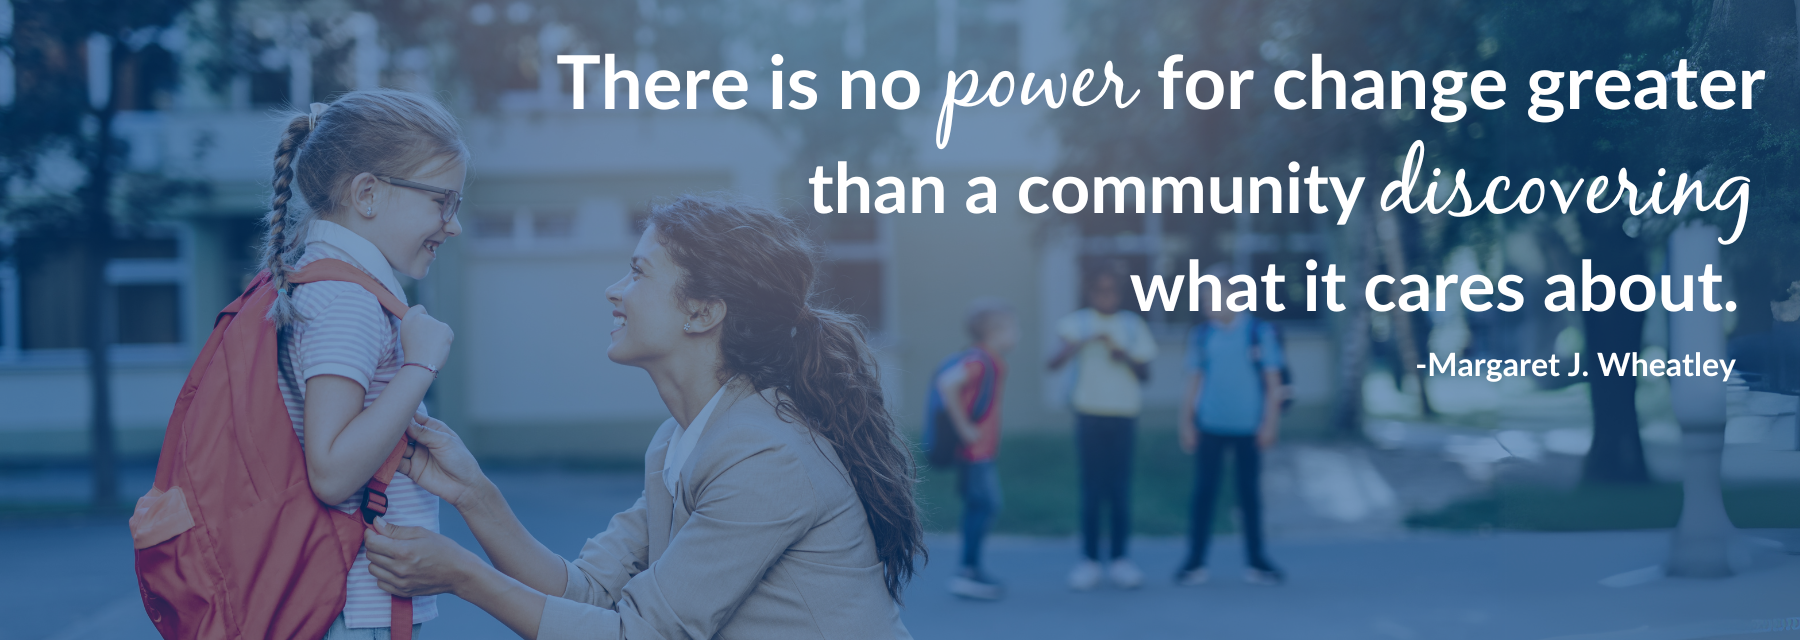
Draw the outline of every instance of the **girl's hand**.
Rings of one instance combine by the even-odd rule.
[[[418,527],[392,526],[382,518],[377,518],[374,530],[365,530],[364,535],[370,573],[377,578],[379,588],[391,594],[401,596],[421,596],[455,592],[470,574],[469,568],[483,563],[478,557],[443,535]]]
[[[424,489],[460,508],[482,489],[488,486],[488,481],[474,458],[458,435],[443,422],[415,412],[413,422],[408,425],[407,436],[417,444],[411,448],[410,458],[404,459],[399,470]]]
[[[422,305],[412,306],[401,323],[400,336],[403,351],[408,361],[424,364],[434,369],[440,369],[446,360],[454,337],[454,331],[447,325],[431,316]]]

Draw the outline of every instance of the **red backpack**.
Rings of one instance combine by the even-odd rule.
[[[308,482],[305,459],[279,388],[277,328],[266,316],[277,293],[266,270],[222,312],[181,390],[165,434],[152,490],[139,500],[130,521],[140,591],[149,617],[165,640],[204,638],[321,638],[345,607],[347,576],[362,543],[362,530],[387,509],[385,492],[407,444],[403,438],[369,483],[360,518],[319,501]],[[386,312],[400,318],[408,310],[395,296],[354,265],[322,258],[289,275],[288,282],[344,281],[359,284],[377,296]],[[394,597],[391,618],[393,639],[411,640],[412,599]]]

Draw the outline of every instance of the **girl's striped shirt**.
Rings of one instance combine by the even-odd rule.
[[[317,375],[339,375],[364,386],[364,408],[372,404],[405,363],[399,340],[399,321],[386,314],[373,294],[353,282],[324,281],[295,286],[291,297],[302,320],[282,329],[281,389],[296,435],[304,442],[305,381]],[[385,258],[372,243],[342,226],[317,219],[309,226],[305,249],[297,268],[326,257],[341,260],[362,268],[404,302],[406,298]],[[390,625],[391,596],[380,589],[370,572],[366,550],[360,548],[347,580],[348,594],[344,615],[348,628],[384,628]],[[439,499],[398,472],[388,488],[389,506],[384,519],[392,525],[421,527],[439,531]],[[435,596],[414,597],[414,624],[438,617]],[[335,508],[348,513],[357,513],[366,490],[359,490]]]

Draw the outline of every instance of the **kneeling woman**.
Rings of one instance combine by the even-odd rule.
[[[764,210],[689,197],[656,209],[632,257],[629,274],[605,292],[615,307],[609,359],[647,370],[673,417],[658,430],[646,454],[645,493],[569,562],[548,550],[528,533],[455,435],[441,423],[415,424],[409,433],[422,444],[404,473],[457,507],[493,563],[489,565],[448,539],[421,529],[384,526],[385,535],[367,534],[372,570],[384,589],[401,596],[452,592],[490,613],[526,638],[908,638],[896,603],[923,547],[911,456],[884,405],[875,362],[856,324],[846,316],[807,305],[816,270],[811,244],[793,222]]]

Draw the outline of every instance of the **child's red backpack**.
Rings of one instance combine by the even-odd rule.
[[[181,390],[165,435],[153,488],[140,500],[130,521],[140,592],[151,620],[164,639],[271,638],[318,639],[325,634],[346,605],[346,579],[362,542],[362,530],[387,509],[385,492],[407,444],[402,440],[370,482],[360,519],[319,501],[309,485],[304,455],[279,388],[277,328],[266,316],[277,293],[266,270],[217,317],[213,330]],[[392,316],[402,317],[408,308],[355,265],[322,258],[289,275],[288,282],[347,281],[366,287]],[[411,640],[411,598],[393,598],[392,637]]]

